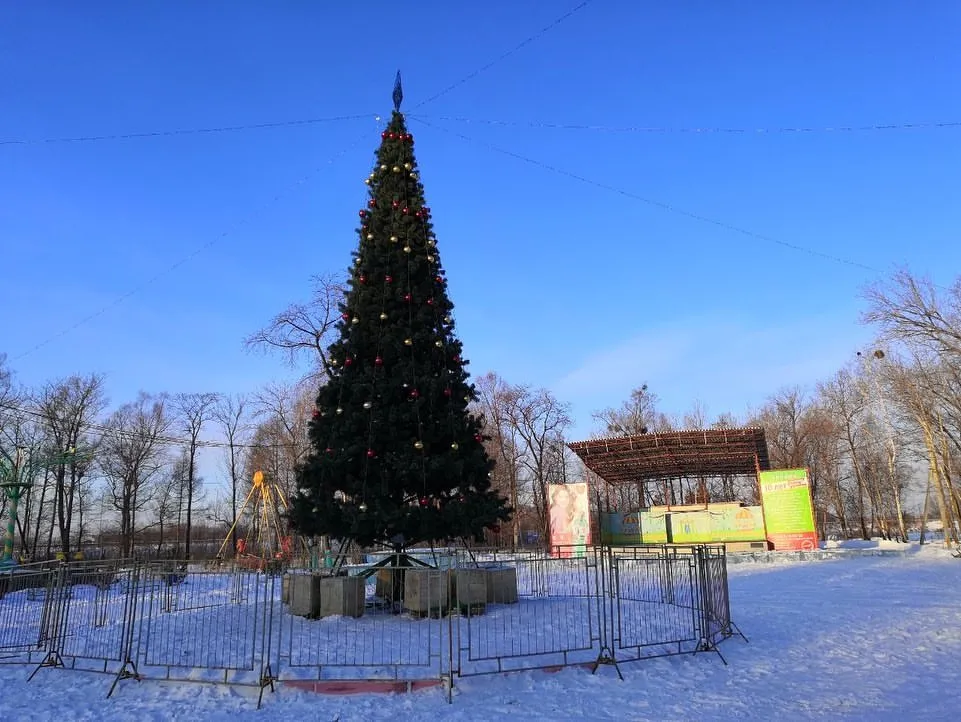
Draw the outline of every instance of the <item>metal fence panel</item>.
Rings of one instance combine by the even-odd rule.
[[[56,587],[57,573],[55,569],[34,565],[0,571],[0,663],[20,664],[33,662],[33,655],[45,652],[47,647],[47,622],[50,611],[51,590]]]
[[[271,687],[275,680],[420,680],[587,663],[616,663],[663,655],[717,649],[717,643],[737,632],[731,620],[726,561],[723,546],[647,546],[615,549],[599,547],[508,552],[493,550],[429,550],[430,558],[406,557],[409,566],[398,570],[387,557],[379,560],[383,568],[351,567],[352,577],[322,577],[314,573],[288,572],[282,576],[226,565],[205,568],[187,563],[106,561],[62,564],[51,568],[23,567],[0,573],[0,662],[38,662],[41,667],[66,666],[114,673],[117,681],[127,678],[215,682]]]

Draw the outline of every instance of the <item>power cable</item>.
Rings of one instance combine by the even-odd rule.
[[[480,67],[449,86],[423,100],[411,109],[414,110],[434,101],[470,81],[538,39],[589,5],[594,0],[584,0],[545,26],[486,64]]]
[[[20,139],[16,140],[0,140],[0,146],[11,145],[33,145],[67,143],[95,142],[100,141],[166,137],[200,134],[212,134],[260,129],[300,126],[368,118],[377,114],[369,113],[320,118],[316,118],[216,127],[179,129],[131,133],[111,134],[87,136],[48,138],[31,140]]]
[[[249,221],[252,216],[267,206],[279,200],[284,194],[302,185],[315,175],[321,168],[316,168],[287,189],[259,207],[241,221],[143,283],[110,302],[96,311],[11,359],[13,361],[21,359],[73,331],[121,303],[187,262],[215,244],[238,227]],[[420,102],[415,108],[424,106],[469,81],[542,36],[571,16],[594,1],[585,0],[492,61],[464,76],[458,81]],[[328,166],[367,137],[366,134],[327,161]],[[379,122],[381,116],[375,116]],[[297,123],[289,120],[288,124]],[[368,116],[351,116],[361,118]]]
[[[931,122],[919,122],[839,126],[816,126],[742,127],[678,127],[618,126],[561,123],[544,121],[525,121],[472,118],[460,116],[409,115],[414,120],[429,120],[470,124],[518,128],[608,132],[606,133],[718,135],[724,134],[739,135],[812,134],[831,133],[859,133],[864,132],[961,128],[961,121]]]
[[[333,163],[368,137],[366,132],[325,162],[325,164],[316,167],[307,174],[280,191],[270,199],[257,206],[221,233],[157,273],[145,281],[109,302],[97,310],[83,317],[71,325],[52,335],[11,359],[11,361],[16,361],[29,355],[102,315],[153,284],[200,254],[248,223],[264,210],[309,181],[324,168]],[[378,115],[375,120],[380,120]]]
[[[334,116],[223,126],[95,135],[33,139],[22,139],[0,140],[0,146],[58,144],[168,137],[201,134],[214,134],[254,130],[293,127],[367,118],[375,113]],[[416,109],[434,101],[470,81],[538,39],[557,26],[590,4],[594,0],[585,0],[493,60],[476,69],[445,88],[423,100],[413,108]]]
[[[549,164],[485,142],[428,122],[420,118],[411,118],[421,124],[449,134],[470,143],[484,147],[493,152],[504,155],[554,173],[600,188],[672,213],[728,230],[754,239],[776,244],[794,250],[875,273],[881,273],[880,270],[862,263],[785,241],[736,226],[732,224],[680,208],[671,204],[645,197],[627,190],[568,171]]]

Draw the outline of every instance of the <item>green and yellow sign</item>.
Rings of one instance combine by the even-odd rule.
[[[764,518],[766,523],[767,537],[777,551],[813,550],[818,547],[813,508],[807,469],[795,469],[764,471],[760,472],[759,481]]]

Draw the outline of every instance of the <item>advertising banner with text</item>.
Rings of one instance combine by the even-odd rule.
[[[550,503],[549,513],[551,545],[559,548],[556,553],[559,556],[582,556],[590,542],[590,522],[588,496],[588,488],[586,483],[548,485]]]
[[[796,469],[765,471],[760,472],[759,482],[768,540],[773,544],[776,551],[814,550],[818,547],[813,508],[807,469]]]

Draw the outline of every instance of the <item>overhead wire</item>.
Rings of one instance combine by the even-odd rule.
[[[34,145],[91,142],[181,136],[199,134],[214,134],[252,130],[312,125],[340,121],[362,119],[372,117],[376,113],[364,113],[329,117],[313,118],[214,127],[188,128],[141,132],[135,132],[95,135],[33,139],[0,140],[0,146],[17,145]]]
[[[500,127],[559,130],[589,131],[630,134],[749,135],[856,133],[883,131],[939,129],[961,128],[961,121],[888,123],[884,124],[821,126],[726,127],[706,126],[681,127],[632,125],[628,126],[566,123],[546,121],[475,118],[460,116],[411,114],[410,118],[418,120],[459,123]]]
[[[580,182],[589,185],[606,190],[666,211],[724,229],[757,240],[763,241],[839,263],[875,273],[882,273],[878,269],[863,263],[807,247],[743,228],[696,212],[689,211],[669,203],[649,198],[605,182],[596,180],[558,167],[471,137],[429,122],[421,118],[411,118],[416,122],[451,135],[469,143],[481,146],[491,151]]]
[[[258,207],[239,222],[144,282],[66,328],[10,359],[16,361],[29,355],[102,315],[127,299],[143,290],[214,245],[232,231],[246,223],[264,208],[276,202],[285,195],[310,180],[323,166],[319,166],[270,200]],[[459,80],[418,103],[414,109],[424,106],[463,85],[541,37],[570,17],[590,4],[594,0],[585,0],[491,61],[464,76]],[[366,133],[327,161],[326,165],[330,165],[367,137]],[[339,116],[336,118],[363,118],[369,116]],[[259,124],[263,127],[274,127],[270,124]],[[286,124],[296,124],[296,121],[287,121]],[[380,116],[374,116],[377,121],[381,120]]]
[[[329,159],[286,187],[269,199],[256,206],[244,216],[222,232],[128,291],[116,297],[95,311],[87,315],[12,358],[11,361],[17,361],[35,352],[97,318],[155,283],[190,261],[248,223],[265,209],[274,204],[308,182],[323,169],[351,150],[368,137],[366,131]],[[380,121],[379,116],[375,116],[375,120]]]
[[[489,62],[473,71],[445,88],[421,101],[410,110],[414,110],[434,101],[472,80],[543,36],[591,4],[594,0],[584,0],[537,31],[524,39]]]

